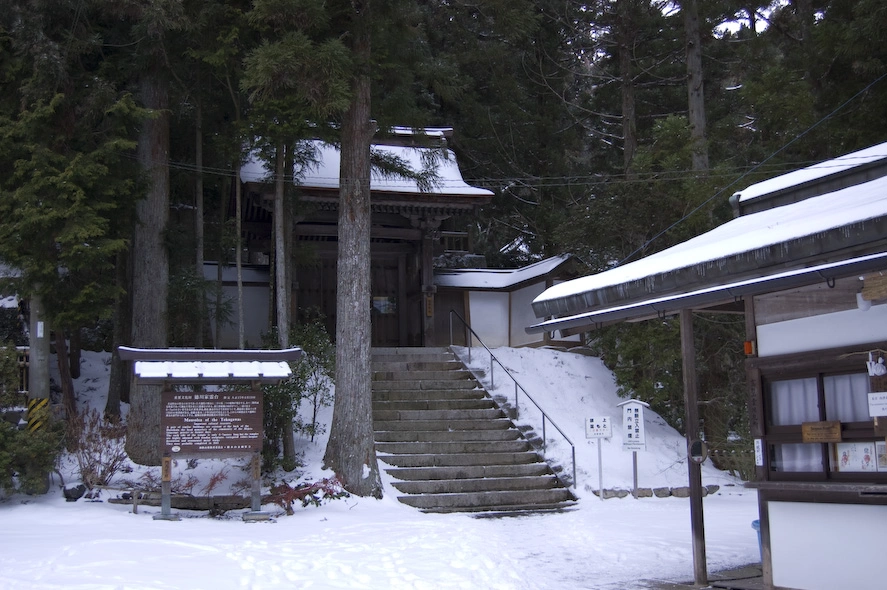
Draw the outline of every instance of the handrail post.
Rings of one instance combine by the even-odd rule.
[[[454,345],[453,334],[453,310],[451,309],[449,313],[449,343],[451,347]]]
[[[543,411],[542,416],[542,438],[543,438],[542,442],[543,454],[545,453],[546,449],[546,442],[547,438],[546,433],[546,415]]]
[[[491,389],[495,389],[494,380],[494,364],[493,359],[494,359],[492,351],[490,351],[490,379]]]
[[[519,419],[519,406],[518,389],[518,385],[517,381],[514,382],[515,390],[514,394],[515,400],[515,419]]]
[[[573,476],[572,481],[574,489],[575,489],[577,485],[576,480],[576,457],[575,446],[572,446],[572,456]],[[600,445],[602,441],[598,440],[598,445]]]

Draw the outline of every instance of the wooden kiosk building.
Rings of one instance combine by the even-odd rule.
[[[371,180],[372,225],[371,230],[372,331],[372,346],[418,346],[435,344],[433,258],[446,253],[465,253],[469,250],[467,233],[459,230],[457,218],[490,201],[493,195],[491,191],[471,186],[464,182],[453,152],[445,145],[452,129],[425,129],[421,135],[405,129],[395,129],[388,137],[374,141],[373,152],[384,159],[396,159],[416,172],[430,171],[430,182],[424,187],[415,180],[374,169]],[[323,313],[331,333],[335,333],[336,277],[340,153],[337,147],[320,141],[310,141],[303,147],[311,152],[311,163],[294,166],[295,186],[288,189],[296,193],[292,227],[294,257],[292,291],[292,318],[314,307]],[[272,254],[273,184],[266,164],[255,158],[242,168],[241,175],[245,188],[243,219],[245,260],[250,264],[250,287],[257,293],[268,293],[268,265]],[[252,325],[267,325],[268,302],[255,295],[248,311]]]
[[[750,423],[755,447],[756,478],[747,485],[758,490],[764,586],[768,588],[873,590],[886,587],[881,567],[887,522],[887,372],[881,359],[887,358],[887,142],[753,185],[732,196],[735,219],[709,232],[638,261],[552,287],[535,299],[533,309],[541,320],[529,330],[580,332],[611,323],[681,314],[688,424],[697,424],[692,319],[693,311],[733,310],[745,312]],[[693,536],[697,583],[705,583],[704,535]],[[702,523],[702,503],[690,504],[694,530]],[[690,461],[691,493],[694,475]]]

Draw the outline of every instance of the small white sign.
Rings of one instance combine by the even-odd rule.
[[[764,467],[764,460],[763,443],[762,439],[754,439],[754,445],[755,465],[758,467]]]
[[[644,412],[644,408],[650,405],[638,400],[630,400],[618,405],[622,407],[623,421],[623,451],[646,451]]]
[[[875,392],[871,393],[868,393],[868,399],[869,413],[870,417],[880,417],[887,416],[887,392]]]
[[[593,439],[609,439],[612,435],[612,427],[611,418],[608,416],[600,416],[587,418],[585,426],[586,434],[586,438]]]

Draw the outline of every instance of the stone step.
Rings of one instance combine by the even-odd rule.
[[[508,477],[446,480],[440,479],[420,481],[403,481],[393,482],[392,486],[399,491],[406,494],[463,494],[481,492],[510,491],[524,491],[552,489],[560,485],[557,479],[553,474],[548,476]]]
[[[402,481],[445,479],[468,479],[512,477],[543,476],[552,474],[550,467],[544,462],[503,465],[471,465],[449,466],[419,467],[406,467],[386,469],[387,473]]]
[[[473,379],[472,372],[465,370],[454,369],[452,370],[417,370],[405,371],[383,370],[374,370],[372,378],[374,383],[390,381],[399,382],[451,381],[452,380],[466,380]]]
[[[443,442],[466,441],[491,441],[514,440],[521,438],[521,433],[517,429],[451,430],[439,429],[437,430],[402,430],[376,431],[374,435],[376,442]]]
[[[478,384],[474,379],[438,379],[434,380],[422,380],[418,381],[408,380],[401,381],[395,380],[381,380],[373,381],[372,386],[374,390],[379,391],[404,390],[419,391],[450,390],[472,390],[480,388]]]
[[[486,516],[564,510],[575,504],[576,499],[496,403],[448,349],[391,348],[373,350],[373,411],[375,446],[379,458],[395,481],[391,485],[401,493],[399,501],[427,512],[468,512]]]
[[[431,410],[460,410],[487,409],[498,408],[492,399],[478,398],[480,399],[437,399],[415,400],[374,400],[372,406],[374,411]]]
[[[546,514],[563,512],[573,509],[578,502],[574,501],[533,503],[516,505],[474,506],[427,508],[419,509],[424,513],[437,513],[441,514],[448,513],[470,513],[479,518],[494,518],[534,514]]]
[[[509,452],[505,453],[470,453],[448,454],[398,454],[382,455],[378,458],[385,463],[394,467],[419,467],[486,466],[528,464],[539,463],[539,456],[534,452]]]
[[[470,454],[509,453],[517,453],[531,450],[529,444],[525,439],[501,441],[475,441],[415,442],[376,442],[375,447],[378,452],[400,455],[438,454],[444,455],[465,453]]]
[[[463,511],[469,509],[481,510],[500,509],[506,506],[531,506],[565,504],[575,502],[575,498],[570,491],[565,488],[555,488],[542,490],[497,491],[470,493],[419,494],[398,497],[399,501],[408,505],[425,510],[441,510],[445,509]]]
[[[388,431],[468,431],[495,430],[506,430],[512,428],[512,423],[508,418],[501,416],[496,418],[468,419],[449,419],[427,420],[420,419],[402,420],[386,420],[374,419],[374,426],[377,432]]]
[[[391,355],[412,357],[433,354],[444,354],[452,356],[452,351],[446,346],[438,347],[373,347],[371,350],[373,357],[378,356],[393,356]]]
[[[489,399],[486,393],[483,389],[456,389],[425,391],[403,389],[405,390],[373,391],[373,401],[394,401],[401,400],[406,401],[435,399],[436,400],[459,399]]]
[[[412,420],[424,421],[433,420],[476,420],[506,418],[505,414],[501,409],[495,408],[485,409],[443,410],[373,410],[373,421]]]
[[[372,368],[373,372],[399,372],[422,371],[464,371],[466,370],[460,361],[442,359],[440,360],[414,361],[372,361]]]

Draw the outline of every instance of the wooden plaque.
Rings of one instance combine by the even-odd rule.
[[[263,400],[261,391],[243,392],[182,392],[164,391],[161,395],[162,409],[161,424],[164,452],[174,456],[178,454],[211,453],[222,455],[248,453],[261,451],[263,435]]]
[[[820,422],[808,422],[802,423],[802,441],[805,443],[836,443],[842,441],[841,430],[841,421],[822,421]]]

